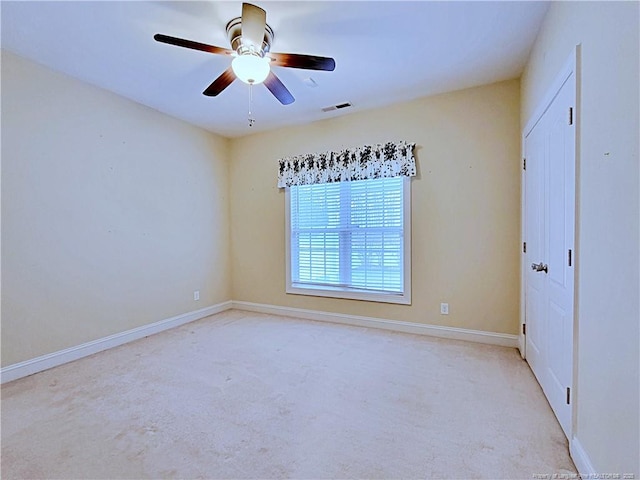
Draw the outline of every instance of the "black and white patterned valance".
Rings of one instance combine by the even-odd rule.
[[[306,154],[285,158],[279,160],[278,187],[282,188],[297,185],[338,182],[401,176],[416,176],[415,158],[413,152],[416,143],[408,143],[401,141],[374,145],[368,145],[336,152],[332,151],[310,154]]]

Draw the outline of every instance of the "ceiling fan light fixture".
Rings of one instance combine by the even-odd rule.
[[[243,82],[249,84],[259,84],[265,81],[270,71],[269,61],[267,58],[252,54],[245,54],[243,55],[238,55],[232,62],[232,69],[237,78]]]

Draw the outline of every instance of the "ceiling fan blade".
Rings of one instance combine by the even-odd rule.
[[[288,105],[294,102],[295,100],[291,93],[288,90],[277,76],[272,72],[270,72],[267,78],[264,82],[264,84],[275,97],[284,105]]]
[[[266,54],[274,60],[270,62],[270,65],[312,70],[334,71],[335,67],[335,62],[333,58],[299,54],[277,53],[270,53]]]
[[[265,34],[266,20],[266,12],[261,8],[248,3],[242,3],[242,36],[243,44],[247,45],[247,42],[254,45],[257,52],[261,50]]]
[[[222,92],[226,88],[237,78],[233,71],[231,67],[226,70],[215,80],[210,85],[203,93],[204,95],[209,96],[216,96]]]
[[[154,39],[159,42],[181,47],[193,49],[215,54],[229,55],[234,53],[232,50],[226,49],[189,40],[160,34],[154,35]]]

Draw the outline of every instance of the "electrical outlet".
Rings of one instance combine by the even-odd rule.
[[[447,303],[441,303],[440,306],[440,313],[443,315],[448,315],[449,313],[449,304]]]
[[[193,297],[194,301],[198,301],[200,298],[200,294],[199,290],[197,290],[193,292]]]

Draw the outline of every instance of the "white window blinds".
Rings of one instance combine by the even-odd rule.
[[[404,242],[403,238],[404,222],[404,177],[392,177],[357,181],[290,186],[290,244],[291,284],[296,287],[335,287],[374,292],[400,294],[404,293]]]

